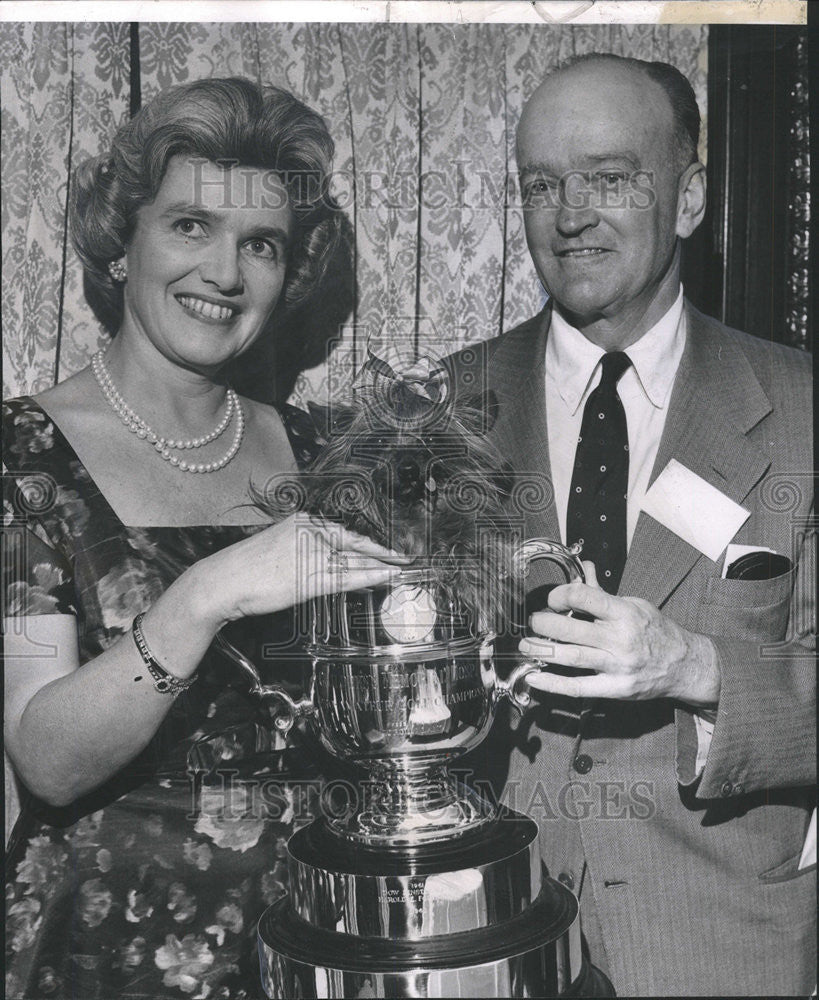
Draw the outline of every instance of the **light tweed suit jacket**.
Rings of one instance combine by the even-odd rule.
[[[583,701],[540,696],[538,708],[518,722],[501,715],[472,763],[477,775],[505,785],[504,801],[539,820],[544,863],[580,895],[582,927],[593,962],[609,974],[620,996],[809,994],[815,983],[815,868],[797,869],[815,792],[815,677],[811,633],[815,633],[815,537],[812,519],[813,468],[810,357],[729,329],[686,305],[688,335],[651,481],[673,457],[752,513],[732,541],[772,549],[793,559],[794,572],[766,581],[721,580],[722,557],[715,563],[644,513],[640,516],[618,593],[647,599],[685,628],[712,636],[718,650],[722,679],[714,733],[703,774],[695,773],[697,738],[691,709],[665,700],[641,702]],[[496,339],[471,348],[453,359],[456,391],[473,393],[481,374],[497,398],[497,418],[490,435],[519,474],[549,475],[543,360],[551,310],[540,315]],[[556,512],[550,496],[524,513],[526,535],[560,538]],[[527,587],[546,579],[536,568]]]

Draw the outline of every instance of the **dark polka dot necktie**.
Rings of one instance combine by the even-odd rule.
[[[567,543],[582,542],[582,558],[595,562],[599,584],[605,591],[617,593],[627,554],[627,499],[629,460],[627,425],[625,412],[617,392],[617,382],[632,362],[624,352],[609,352],[602,357],[602,380],[586,401],[578,442],[567,510]]]

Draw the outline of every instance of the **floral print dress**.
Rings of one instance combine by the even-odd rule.
[[[305,742],[277,748],[265,710],[247,694],[248,683],[237,668],[212,651],[200,666],[197,682],[177,699],[151,743],[129,766],[93,793],[65,808],[49,807],[22,789],[22,811],[12,835],[7,858],[6,996],[112,1000],[116,998],[242,1000],[261,996],[255,926],[264,908],[286,891],[285,845],[293,829],[312,818],[318,783],[318,750]],[[32,399],[25,397],[4,404],[4,613],[14,617],[52,613],[76,615],[81,664],[91,660],[129,630],[135,614],[148,608],[179,574],[197,560],[260,529],[254,526],[130,527],[121,523],[54,422]],[[301,686],[302,659],[292,633],[292,613],[236,623],[229,637],[264,669],[264,678]],[[281,412],[297,461],[303,466],[318,448],[308,415],[286,406]]]

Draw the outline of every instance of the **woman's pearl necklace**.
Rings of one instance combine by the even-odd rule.
[[[208,473],[218,471],[226,466],[236,455],[242,442],[245,420],[243,409],[238,396],[232,388],[228,388],[226,398],[227,402],[225,414],[215,429],[204,437],[185,440],[167,439],[156,434],[143,419],[128,406],[118,391],[104,363],[103,352],[99,351],[92,357],[92,372],[106,400],[124,425],[139,438],[150,444],[163,459],[182,471],[193,473]],[[231,446],[221,459],[206,463],[189,462],[171,453],[175,450],[187,450],[199,448],[219,438],[226,430],[236,412],[236,428]]]

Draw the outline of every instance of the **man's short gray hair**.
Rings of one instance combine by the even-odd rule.
[[[607,53],[591,53],[569,58],[552,72],[557,73],[570,68],[596,62],[610,62],[626,66],[641,72],[662,87],[668,98],[672,111],[679,166],[681,171],[698,159],[698,149],[701,121],[700,113],[692,86],[688,79],[676,66],[660,61],[649,61]]]

